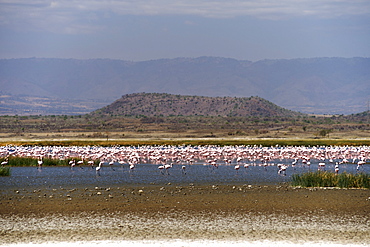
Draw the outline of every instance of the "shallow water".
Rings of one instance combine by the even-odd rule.
[[[199,164],[187,165],[185,170],[182,169],[182,165],[173,165],[173,167],[167,170],[159,170],[158,165],[152,164],[137,164],[134,170],[130,170],[127,165],[121,165],[117,164],[110,166],[109,165],[103,166],[98,174],[94,168],[88,167],[42,167],[41,169],[34,167],[11,167],[11,176],[7,177],[0,177],[0,184],[3,189],[25,188],[30,187],[34,188],[45,187],[53,188],[78,186],[111,186],[161,184],[169,183],[182,185],[191,184],[250,184],[254,185],[269,184],[277,184],[290,181],[293,174],[301,173],[318,170],[318,163],[314,163],[309,167],[299,164],[294,168],[289,167],[285,174],[279,174],[277,166],[272,164],[266,167],[262,166],[261,164],[251,163],[249,167],[245,168],[241,165],[240,170],[235,170],[233,165],[219,165],[218,168],[208,165]],[[352,164],[340,164],[340,172],[357,173],[356,165]],[[335,164],[327,164],[324,170],[334,172],[334,168]],[[364,165],[360,172],[370,173],[370,165]]]
[[[123,168],[118,166],[110,167],[103,167],[98,174],[95,170],[88,167],[81,168],[76,167],[72,170],[68,167],[43,167],[41,170],[33,167],[13,167],[11,171],[11,176],[7,178],[6,177],[0,178],[0,183],[8,187],[25,187],[29,186],[36,187],[94,186],[134,185],[137,184],[163,184],[167,183],[178,184],[187,184],[191,183],[198,184],[209,184],[214,183],[218,184],[233,183],[245,183],[249,184],[266,183],[276,183],[288,181],[291,176],[278,176],[276,167],[268,167],[266,170],[262,167],[251,167],[247,169],[243,168],[236,172],[231,166],[220,166],[216,168],[200,165],[193,165],[187,168],[185,172],[182,170],[180,165],[175,165],[168,170],[160,171],[157,165],[140,164],[133,170],[129,170],[127,167]]]

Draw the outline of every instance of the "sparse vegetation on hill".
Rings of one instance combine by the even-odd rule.
[[[107,106],[93,112],[91,115],[110,116],[136,116],[157,117],[180,116],[207,116],[230,117],[283,117],[302,116],[303,114],[285,109],[259,97],[247,97],[243,98],[233,97],[215,97],[193,96],[186,96],[161,93],[137,93],[126,95]]]

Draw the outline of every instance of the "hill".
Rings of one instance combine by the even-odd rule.
[[[215,97],[193,96],[186,96],[161,93],[136,93],[125,95],[111,104],[98,110],[93,112],[92,115],[113,116],[146,116],[150,117],[157,116],[211,116],[234,117],[272,117],[276,116],[283,117],[303,115],[303,114],[285,109],[259,97],[238,98],[236,97]]]
[[[351,114],[365,111],[369,102],[370,84],[370,58],[321,58],[278,60],[264,60],[253,62],[225,58],[207,57],[187,58],[165,59],[137,62],[103,59],[78,60],[74,59],[45,59],[39,58],[17,59],[0,59],[0,76],[1,94],[10,96],[1,99],[2,108],[0,114],[17,114],[21,115],[50,114],[87,113],[93,109],[97,109],[110,103],[123,95],[140,92],[206,96],[213,97],[243,97],[258,96],[285,108],[306,113],[327,114]],[[55,106],[51,108],[43,107],[36,99],[41,97],[50,99]],[[27,112],[21,112],[19,104],[27,105]],[[76,109],[77,105],[85,105],[84,109]],[[59,100],[63,109],[57,108]],[[9,101],[9,98],[16,98],[18,101]]]
[[[315,139],[323,137],[330,137],[336,139],[369,139],[369,112],[347,115],[309,115],[285,109],[259,97],[219,97],[189,96],[160,93],[135,93],[125,95],[111,104],[88,114],[75,116],[71,115],[0,116],[0,136],[4,141],[8,138],[28,138],[32,140],[45,138],[60,139],[77,138],[93,140],[97,139],[163,138],[227,138],[231,137],[244,138],[298,138]]]

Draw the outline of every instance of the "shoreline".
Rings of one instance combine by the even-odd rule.
[[[120,241],[169,240],[182,239],[188,241],[202,240],[233,241],[288,241],[296,243],[305,242],[329,242],[341,244],[370,244],[370,190],[362,189],[299,188],[286,185],[184,185],[166,185],[146,185],[104,188],[100,187],[74,188],[45,188],[37,189],[31,188],[9,191],[1,190],[0,207],[0,232],[3,244],[22,243],[38,243],[72,241]]]

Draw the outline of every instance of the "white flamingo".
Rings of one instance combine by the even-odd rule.
[[[8,159],[6,158],[2,163],[1,161],[1,165],[4,166],[8,164]]]
[[[359,170],[361,169],[359,168],[363,168],[362,167],[366,162],[362,160],[358,161],[356,169]]]
[[[38,166],[40,169],[43,163],[43,160],[40,158],[38,161]]]
[[[135,164],[130,164],[129,167],[130,170],[134,170],[135,168]]]
[[[180,168],[182,169],[182,173],[185,174],[186,174],[186,166],[184,165]]]
[[[91,160],[89,161],[88,162],[88,163],[91,167],[93,170],[94,163],[95,162]]]
[[[164,165],[160,165],[159,167],[158,165],[158,169],[162,172],[160,173],[163,174],[163,169],[165,168]]]
[[[279,169],[280,168],[278,172],[279,174],[283,174],[285,177],[286,173],[287,166],[283,164],[278,164]]]
[[[292,163],[292,167],[295,171],[295,167],[298,161],[297,157]]]
[[[339,167],[338,163],[336,163],[335,168],[335,173],[338,174],[339,172]]]
[[[76,164],[74,159],[73,159],[69,161],[69,165],[70,165],[72,169]]]
[[[165,164],[164,167],[168,175],[170,173],[168,171],[171,167],[172,169],[172,163],[170,164]]]
[[[320,162],[318,165],[318,170],[325,169],[326,164],[324,163],[326,162]]]
[[[96,167],[96,171],[97,175],[101,176],[100,175],[100,171],[103,164],[103,162],[100,162],[98,166]]]
[[[83,168],[81,165],[85,164],[84,163],[83,159],[79,161],[78,160],[77,164],[82,170]]]

